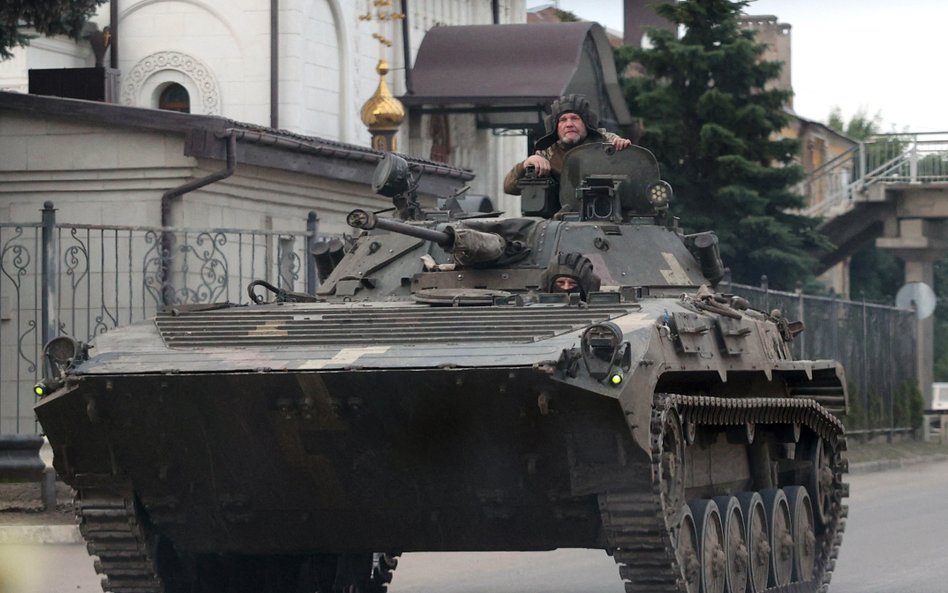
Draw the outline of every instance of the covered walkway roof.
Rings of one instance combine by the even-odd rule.
[[[633,122],[619,87],[612,50],[601,25],[589,22],[572,23],[454,26],[435,27],[428,31],[419,49],[411,75],[412,89],[400,98],[407,106],[423,111],[476,113],[480,127],[505,128],[529,128],[542,125],[543,111],[554,98],[571,93],[584,93],[600,117],[601,125],[617,129],[628,128]]]

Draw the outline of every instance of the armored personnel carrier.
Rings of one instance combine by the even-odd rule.
[[[266,293],[259,282],[250,287],[255,304],[171,307],[150,321],[115,329],[88,346],[58,337],[45,350],[51,371],[35,410],[54,450],[56,471],[77,491],[78,522],[108,592],[383,592],[402,552],[418,551],[522,551],[575,547],[603,549],[614,558],[629,593],[815,592],[827,589],[845,522],[845,443],[841,421],[847,405],[844,372],[833,360],[794,360],[791,341],[802,328],[778,311],[755,311],[746,300],[714,289],[724,272],[714,233],[683,235],[667,208],[672,193],[648,150],[592,144],[568,153],[558,185],[542,178],[524,180],[523,218],[462,214],[458,208],[426,213],[413,198],[413,173],[393,154],[381,161],[373,185],[395,201],[395,216],[355,210],[348,218],[358,237],[325,243],[316,255],[324,281],[316,295]]]

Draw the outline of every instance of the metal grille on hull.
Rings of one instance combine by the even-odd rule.
[[[565,306],[432,308],[410,307],[364,309],[319,307],[286,309],[249,307],[159,314],[155,322],[167,347],[193,348],[261,346],[316,346],[320,345],[479,342],[531,343],[626,314],[630,309],[619,307],[569,307]]]

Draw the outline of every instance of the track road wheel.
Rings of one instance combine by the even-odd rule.
[[[724,532],[724,546],[726,561],[726,591],[733,593],[743,593],[747,590],[749,556],[746,541],[746,530],[743,516],[737,497],[721,496],[713,499],[720,513]]]
[[[770,535],[771,552],[771,567],[770,586],[784,586],[790,583],[792,577],[794,557],[794,549],[792,533],[792,523],[786,496],[783,489],[765,489],[760,493],[764,503]]]
[[[679,514],[679,520],[675,545],[677,561],[682,571],[682,576],[686,593],[699,593],[701,567],[700,562],[698,544],[698,537],[694,518],[689,505],[682,505]]]
[[[684,494],[685,484],[684,473],[685,451],[685,439],[679,415],[674,409],[670,409],[665,412],[662,424],[662,447],[661,451],[662,493],[664,507],[668,513],[675,512],[685,505]]]
[[[325,554],[314,557],[313,566],[319,593],[385,593],[391,580],[399,558],[394,554],[364,553],[362,554]]]
[[[689,501],[697,532],[700,567],[700,593],[723,593],[726,581],[726,556],[724,548],[724,531],[717,505],[712,500],[704,499]]]
[[[793,533],[794,551],[793,581],[807,581],[812,578],[814,571],[817,551],[814,518],[811,503],[806,488],[800,486],[784,487],[788,503]]]
[[[384,593],[392,580],[394,571],[397,567],[398,563],[398,554],[375,553],[373,556],[373,566],[371,582],[373,587],[369,590],[380,593]]]
[[[770,558],[771,548],[767,517],[762,498],[757,492],[742,492],[737,497],[745,524],[745,538],[748,555],[748,593],[757,593],[767,588],[770,572]],[[732,593],[738,593],[732,589]]]
[[[801,442],[799,458],[810,462],[810,469],[807,473],[805,483],[810,499],[816,525],[821,528],[825,526],[828,518],[832,516],[834,504],[836,503],[835,486],[838,476],[835,469],[838,455],[829,444],[818,435],[810,431]]]

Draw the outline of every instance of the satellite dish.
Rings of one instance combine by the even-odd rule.
[[[911,282],[903,285],[896,294],[896,307],[904,309],[914,309],[918,320],[924,320],[931,316],[934,311],[936,304],[936,296],[932,288],[923,282]]]

